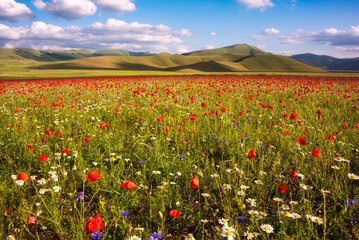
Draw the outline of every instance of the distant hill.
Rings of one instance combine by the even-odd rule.
[[[204,50],[200,50],[182,54],[182,55],[189,56],[202,56],[217,55],[227,53],[234,54],[251,55],[260,54],[264,54],[268,53],[264,51],[255,47],[251,46],[247,44],[235,44],[237,45],[226,46],[228,47],[219,48]]]
[[[93,51],[85,49],[77,50],[59,51],[45,50],[41,50],[25,49],[21,48],[17,49],[12,49],[0,48],[0,59],[16,59],[20,60],[24,59],[45,62],[51,62],[71,60],[90,57],[101,56],[150,56],[155,54],[148,52],[134,52],[120,49],[108,50]]]
[[[86,69],[109,70],[143,70],[164,71],[219,72],[257,71],[283,71],[306,72],[324,72],[321,69],[306,65],[288,57],[270,54],[248,55],[228,54],[201,56],[194,56],[174,55],[167,53],[162,53],[157,55],[140,57],[128,56],[110,56],[92,57],[68,61],[57,62],[38,65],[34,68],[41,69]]]
[[[305,54],[300,54],[291,56],[291,58],[308,65],[320,68],[326,70],[354,70],[359,71],[359,58],[342,58],[344,59],[323,55],[318,55],[307,53]]]

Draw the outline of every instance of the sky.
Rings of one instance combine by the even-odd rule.
[[[175,54],[204,49],[218,48],[235,44],[245,43],[274,54],[289,55],[304,53],[310,53],[344,58],[359,57],[359,0],[215,0],[0,0],[0,47],[11,48],[26,48],[42,50],[58,50],[81,49],[99,50],[106,49],[123,49],[133,51],[149,51],[154,53],[167,52]]]

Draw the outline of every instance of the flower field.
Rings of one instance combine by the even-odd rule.
[[[0,171],[1,175],[0,196],[0,239],[7,239],[185,239],[189,240],[224,239],[353,239],[359,238],[359,96],[359,78],[287,76],[228,76],[162,76],[10,81],[0,81]]]

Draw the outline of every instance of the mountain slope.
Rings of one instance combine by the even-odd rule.
[[[192,56],[174,55],[166,53],[156,55],[143,57],[123,56],[109,56],[93,57],[61,62],[43,64],[33,67],[37,69],[91,69],[114,70],[142,70],[165,71],[178,71],[191,70],[207,72],[211,71],[216,72],[252,71],[284,71],[307,72],[323,72],[323,70],[296,61],[288,57],[270,54],[250,55],[243,55],[229,54],[202,56]]]
[[[359,58],[350,58],[342,59],[324,55],[318,55],[307,53],[305,54],[300,54],[291,56],[291,58],[303,63],[316,67],[327,70],[359,70]]]
[[[262,50],[247,44],[237,44],[235,45],[228,46],[226,47],[213,49],[203,50],[196,51],[182,54],[182,55],[189,56],[200,56],[217,55],[226,53],[235,54],[251,55],[260,54],[266,54],[266,52]]]

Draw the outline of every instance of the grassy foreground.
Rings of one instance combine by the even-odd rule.
[[[359,181],[359,118],[358,110],[359,88],[358,79],[352,78],[244,76],[172,76],[138,77],[124,77],[22,81],[0,81],[0,213],[0,238],[4,239],[10,235],[18,239],[99,239],[100,234],[105,239],[253,239],[354,239],[359,237],[358,217]]]

